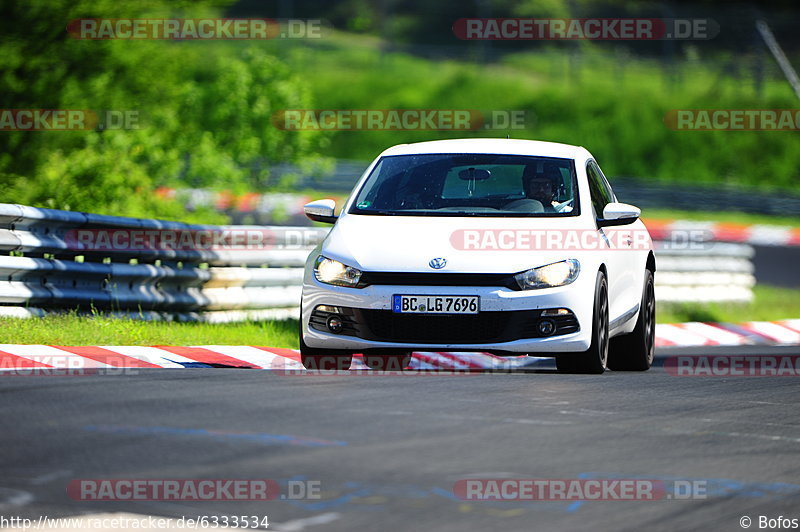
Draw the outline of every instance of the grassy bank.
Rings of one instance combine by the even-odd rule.
[[[433,109],[526,110],[525,129],[469,132],[425,131],[339,131],[332,133],[324,154],[340,158],[369,160],[389,145],[441,138],[485,136],[527,138],[579,144],[591,149],[608,175],[628,175],[686,182],[743,184],[762,188],[779,187],[800,191],[797,180],[800,163],[800,146],[794,132],[700,131],[673,131],[664,124],[665,115],[673,109],[793,109],[797,104],[791,89],[779,75],[768,76],[759,95],[745,79],[731,75],[724,67],[731,59],[703,55],[697,49],[691,57],[678,57],[669,68],[664,63],[617,54],[586,44],[578,52],[561,46],[507,56],[495,63],[482,65],[454,60],[431,60],[402,53],[382,52],[379,39],[336,32],[329,38],[299,43],[267,43],[288,62],[296,73],[308,80],[316,109]]]
[[[297,320],[253,322],[226,324],[148,322],[102,317],[82,317],[69,315],[30,319],[0,318],[0,343],[63,345],[255,345],[298,349],[297,331]],[[723,304],[658,304],[657,315],[658,323],[673,323],[693,321],[739,322],[755,320],[771,320],[800,318],[800,291],[766,286],[756,286],[754,303],[737,305]]]
[[[71,315],[27,319],[0,318],[0,343],[63,345],[254,345],[290,348],[297,348],[297,320],[251,322],[223,324],[159,322],[137,321],[104,317],[84,317]]]
[[[757,285],[754,289],[754,302],[746,304],[716,303],[701,304],[697,303],[659,303],[657,309],[657,322],[662,323],[675,323],[692,321],[725,322],[765,321],[800,318],[800,290],[763,285]]]

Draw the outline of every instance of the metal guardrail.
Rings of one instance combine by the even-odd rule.
[[[0,251],[8,254],[0,256],[0,315],[35,316],[47,311],[72,310],[105,312],[148,319],[175,319],[220,321],[286,315],[294,312],[299,300],[303,265],[310,249],[326,234],[328,230],[306,227],[211,226],[53,210],[10,204],[0,204]],[[94,238],[101,234],[111,239],[116,235],[140,237],[142,245],[98,246],[96,238],[90,246],[82,236]],[[220,237],[229,234],[253,234],[261,239],[255,250],[246,239],[239,243]],[[198,236],[217,237],[216,246],[187,247],[180,242],[196,242]],[[168,239],[176,245],[163,245]]]
[[[303,272],[302,267],[310,250],[327,234],[327,228],[250,226],[211,226],[53,210],[10,204],[0,204],[0,254],[0,292],[0,315],[38,316],[48,312],[74,310],[152,319],[231,321],[296,315]],[[752,249],[749,245],[705,242],[694,250],[668,243],[657,243],[656,295],[661,301],[749,301],[752,297],[753,276]],[[139,236],[151,245],[100,246],[86,242],[101,234],[107,238]],[[196,242],[197,235],[216,235],[218,246],[185,246],[180,242]],[[254,249],[246,239],[238,242],[223,235],[246,234],[262,238]]]
[[[753,298],[752,288],[756,284],[752,259],[755,253],[751,245],[744,244],[713,242],[691,243],[682,242],[679,247],[667,241],[655,241],[654,245],[657,265],[657,273],[655,277],[655,292],[657,301],[674,303],[683,302],[750,302]]]

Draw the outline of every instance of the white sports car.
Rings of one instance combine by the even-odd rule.
[[[478,351],[498,354],[555,357],[560,372],[601,373],[606,369],[647,371],[653,361],[655,318],[654,283],[655,262],[652,243],[636,207],[619,203],[593,156],[582,147],[538,141],[494,139],[465,139],[427,142],[390,147],[374,160],[361,178],[337,218],[333,200],[321,200],[305,205],[305,214],[313,220],[335,224],[326,239],[308,256],[302,292],[300,340],[302,362],[309,369],[349,369],[353,353],[363,353],[365,363],[374,369],[407,367],[412,351]]]

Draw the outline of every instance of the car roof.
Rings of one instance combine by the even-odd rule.
[[[387,149],[380,155],[384,156],[450,153],[482,153],[539,156],[574,159],[583,159],[592,157],[590,153],[583,147],[551,142],[514,139],[482,138],[473,138],[469,139],[456,139],[440,140],[398,145]]]

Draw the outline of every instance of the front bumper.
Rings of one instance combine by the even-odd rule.
[[[310,275],[306,275],[303,288],[302,330],[305,344],[311,348],[361,351],[371,349],[402,349],[424,351],[479,351],[541,354],[585,351],[590,346],[594,285],[580,279],[564,287],[525,291],[511,290],[505,287],[465,286],[373,285],[361,289],[338,287],[320,283]],[[391,311],[392,296],[396,294],[441,295],[478,295],[481,299],[480,313],[476,315],[418,315],[396,314]],[[553,318],[557,325],[555,334],[543,337],[536,328],[543,309],[566,308],[572,311],[571,319]],[[344,330],[337,334],[327,331],[320,313],[316,308],[320,305],[340,308],[346,317]]]

